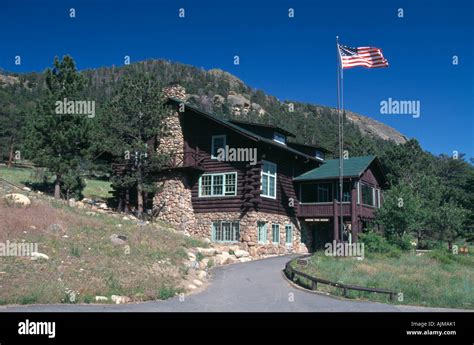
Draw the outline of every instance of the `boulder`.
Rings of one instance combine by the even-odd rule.
[[[188,284],[190,285],[187,285],[187,289],[190,290],[194,290],[198,288],[194,285],[192,284]]]
[[[198,253],[199,253],[203,255],[208,257],[216,255],[217,252],[215,248],[197,248]]]
[[[49,258],[50,257],[45,254],[38,252],[34,252],[32,253],[31,254],[31,260],[35,260],[42,259],[48,260]]]
[[[233,251],[234,253],[239,250],[240,250],[240,247],[237,245],[232,245],[228,247],[228,251]]]
[[[95,296],[95,301],[98,302],[103,302],[108,301],[108,297],[104,296]]]
[[[199,271],[198,271],[197,275],[199,279],[201,279],[202,280],[207,278],[207,272],[203,270]]]
[[[200,280],[196,279],[194,280],[193,281],[193,285],[198,286],[202,286],[203,284]]]
[[[22,190],[27,192],[31,192],[31,189],[30,188],[25,186],[25,187],[22,188]]]
[[[189,252],[188,254],[187,252],[187,254],[189,261],[196,261],[196,257],[194,253]]]
[[[217,254],[215,257],[214,263],[217,265],[222,265],[226,264],[230,256],[231,255],[227,252],[222,252],[221,254]]]
[[[249,257],[242,257],[238,259],[240,260],[239,261],[242,263],[251,261],[253,260]]]
[[[22,194],[17,193],[13,193],[11,194],[6,194],[4,198],[8,201],[12,201],[14,204],[26,207],[32,204],[29,198]]]
[[[124,296],[112,295],[111,298],[112,301],[117,304],[123,304],[131,302],[131,298],[127,296]]]
[[[111,242],[115,245],[121,245],[125,244],[126,240],[127,240],[126,236],[114,234],[113,233],[110,237]]]
[[[240,258],[247,257],[250,255],[249,252],[248,252],[244,250],[238,250],[234,251],[234,254],[236,258]]]
[[[249,247],[249,255],[253,257],[256,257],[257,255],[257,248],[253,246],[254,247]]]
[[[76,200],[73,198],[72,198],[68,200],[68,203],[69,207],[75,207],[76,205]]]

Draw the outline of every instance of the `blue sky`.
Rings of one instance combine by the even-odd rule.
[[[80,69],[123,64],[125,55],[129,55],[132,62],[152,58],[173,60],[205,68],[220,68],[238,76],[246,83],[284,100],[289,99],[331,106],[336,105],[336,65],[335,36],[339,34],[341,43],[350,46],[373,46],[381,48],[390,64],[390,68],[369,70],[361,67],[344,71],[346,109],[370,116],[395,128],[409,137],[416,137],[425,149],[436,154],[457,151],[474,157],[473,22],[473,2],[469,0],[435,1],[344,1],[277,0],[269,1],[228,0],[224,1],[199,0],[181,1],[139,0],[35,1],[3,0],[0,5],[0,68],[13,72],[40,71],[51,65],[54,56],[72,55]],[[421,116],[380,114],[380,102],[388,99],[421,101]],[[22,63],[19,67],[13,62],[16,55],[21,55]],[[185,18],[178,18],[178,8],[185,8]],[[76,18],[69,18],[69,8],[76,9]],[[294,18],[288,18],[288,8],[295,10]],[[240,56],[240,65],[233,64],[235,54]],[[458,56],[459,65],[452,65],[453,55]],[[403,8],[404,18],[398,18],[398,8]]]

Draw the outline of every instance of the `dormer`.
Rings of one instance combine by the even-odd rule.
[[[286,136],[283,134],[279,132],[275,131],[273,135],[273,140],[279,143],[286,145]]]

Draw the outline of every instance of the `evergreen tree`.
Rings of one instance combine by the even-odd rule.
[[[167,133],[165,119],[171,114],[164,104],[165,98],[161,92],[161,86],[154,77],[144,74],[125,78],[117,93],[106,105],[104,110],[99,117],[95,146],[96,150],[111,157],[111,161],[114,165],[113,187],[120,199],[128,199],[130,189],[136,190],[136,207],[139,217],[144,210],[144,195],[155,190],[154,176],[166,163],[169,156],[157,150],[159,139]]]
[[[84,78],[76,69],[73,59],[69,56],[64,56],[61,62],[56,56],[52,69],[46,69],[45,78],[48,92],[45,98],[38,102],[35,110],[28,118],[25,133],[24,149],[26,157],[35,164],[46,168],[55,175],[54,197],[59,199],[64,176],[68,176],[69,181],[73,176],[79,176],[78,167],[87,156],[90,143],[89,135],[91,126],[91,119],[83,114],[57,111],[58,102],[64,102],[65,97],[68,101],[76,100],[84,85]]]

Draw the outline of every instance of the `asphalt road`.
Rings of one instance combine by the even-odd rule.
[[[213,271],[213,277],[208,287],[202,292],[185,296],[184,300],[177,297],[164,301],[153,301],[140,303],[120,305],[104,305],[94,304],[72,305],[68,304],[52,305],[6,306],[0,307],[0,312],[174,312],[178,311],[189,312],[298,312],[387,312],[410,311],[460,311],[452,309],[417,307],[413,306],[401,306],[372,302],[353,301],[304,291],[291,285],[283,276],[281,272],[289,257],[276,257],[268,259],[217,267]]]

